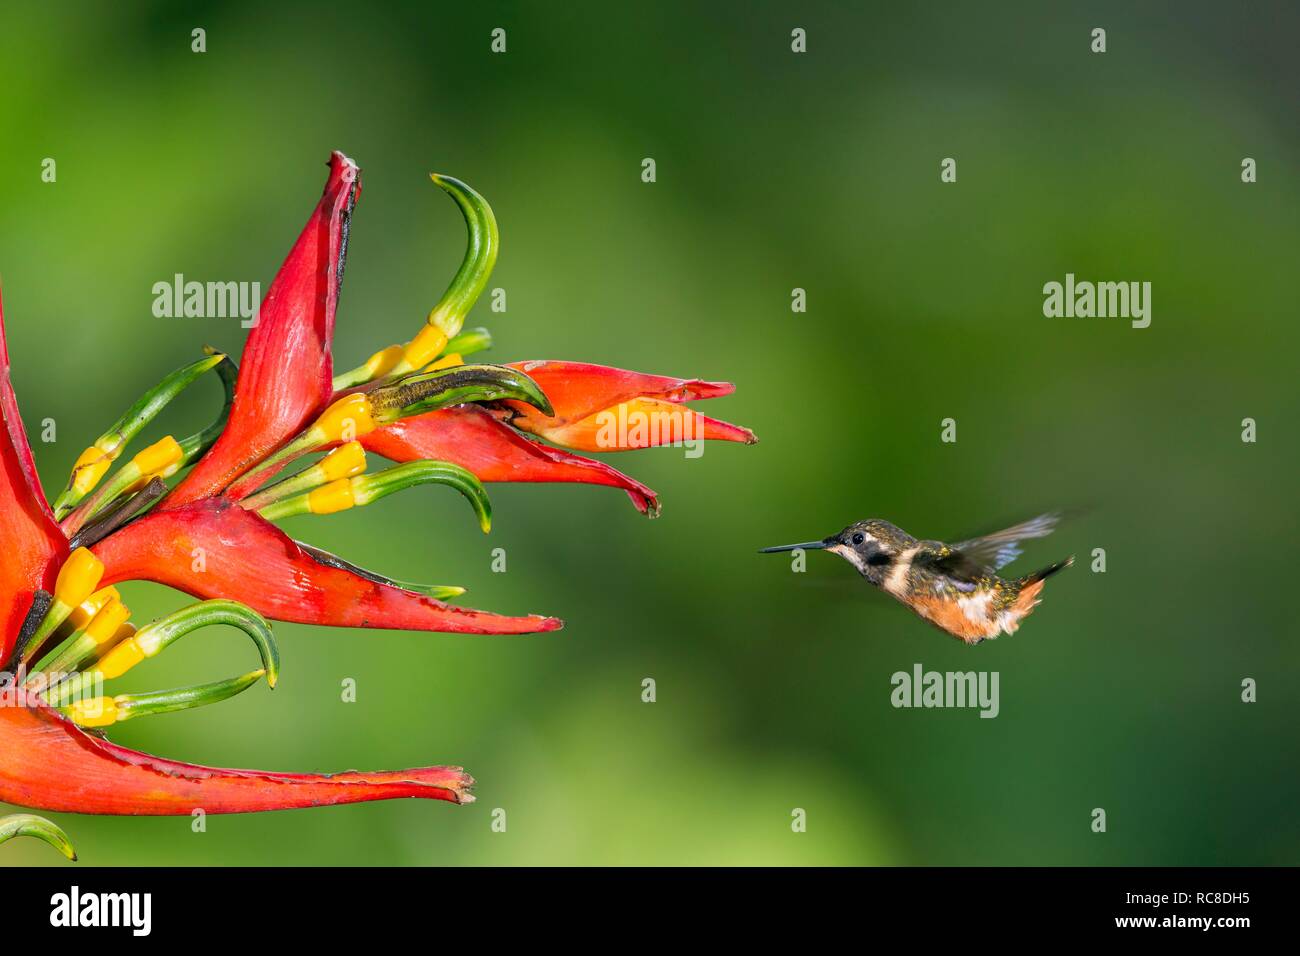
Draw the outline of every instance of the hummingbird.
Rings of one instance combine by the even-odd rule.
[[[1019,578],[1003,578],[996,572],[1022,555],[1020,541],[1050,535],[1061,518],[1059,512],[1048,513],[995,533],[951,544],[935,540],[919,540],[891,523],[877,518],[858,522],[823,540],[761,549],[761,553],[789,552],[796,549],[829,551],[846,559],[874,586],[890,594],[921,617],[971,646],[1004,633],[1013,634],[1039,601],[1045,579],[1074,563],[1072,556]]]

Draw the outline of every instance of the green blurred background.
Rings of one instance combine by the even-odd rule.
[[[284,680],[217,707],[123,726],[115,740],[191,762],[303,771],[462,763],[480,779],[473,807],[406,801],[206,821],[59,816],[87,864],[1284,864],[1300,860],[1295,591],[1297,136],[1296,10],[1280,4],[846,5],[346,4],[291,4],[42,4],[6,9],[0,35],[0,262],[16,386],[47,489],[61,484],[76,454],[145,388],[208,343],[239,351],[238,321],[153,318],[151,284],[172,277],[269,282],[321,191],[329,150],[344,149],[365,171],[336,335],[340,369],[413,332],[461,259],[464,227],[427,172],[462,176],[489,197],[501,222],[506,315],[478,307],[468,323],[493,326],[496,359],[563,358],[737,382],[737,394],[700,409],[755,428],[759,446],[713,445],[696,461],[671,448],[609,457],[663,494],[663,518],[646,523],[619,492],[587,486],[493,486],[494,531],[484,539],[463,502],[445,488],[410,491],[359,512],[291,521],[289,532],[394,577],[467,585],[470,606],[563,616],[568,627],[553,636],[497,638],[279,626]],[[842,561],[814,554],[804,575],[757,547],[823,536],[860,517],[883,516],[922,536],[959,539],[1060,505],[1089,509],[1014,567],[1080,555],[1019,634],[967,649],[868,589]],[[928,669],[1000,671],[1001,716],[891,708],[889,675],[919,662]],[[1041,287],[1069,271],[1083,279],[1152,281],[1153,325],[1139,332],[1120,319],[1044,319]],[[241,673],[250,650],[236,634],[210,632],[132,674],[120,689],[156,688]],[[206,381],[176,402],[151,434],[186,433],[210,420],[219,390]],[[184,603],[173,591],[135,584],[126,597],[143,621]],[[58,863],[48,846],[21,840],[0,849],[1,864]],[[958,159],[958,183],[939,183],[941,158]],[[491,28],[506,28],[508,53],[489,53]],[[1108,29],[1108,53],[1088,51],[1094,26]],[[491,548],[507,548],[508,573],[490,572]],[[808,313],[791,314],[791,288],[807,289]],[[1258,160],[1259,183],[1239,181],[1245,156]],[[944,417],[958,420],[958,443],[939,442]],[[1258,680],[1258,703],[1240,702],[1242,678]],[[42,158],[57,159],[57,184],[40,182]],[[1108,833],[1090,832],[1092,808],[1108,811]],[[807,30],[808,53],[790,52],[792,28]],[[1240,441],[1242,418],[1257,419],[1258,443]],[[1091,549],[1106,549],[1108,572],[1090,573]],[[340,681],[358,681],[359,702],[341,703]],[[192,28],[207,30],[207,53],[190,52]],[[657,160],[657,183],[640,182],[642,158]],[[807,810],[807,833],[791,832],[791,809]],[[57,422],[57,443],[39,443],[43,419]],[[641,703],[644,677],[657,680],[657,703]],[[506,833],[491,831],[493,808],[507,811]]]

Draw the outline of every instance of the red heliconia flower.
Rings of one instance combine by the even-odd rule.
[[[495,220],[484,198],[451,177],[432,177],[460,206],[470,230],[469,250],[450,287],[411,342],[382,349],[360,367],[335,375],[331,345],[353,210],[361,189],[358,167],[336,151],[323,195],[266,295],[238,366],[214,352],[166,377],[85,450],[52,508],[42,490],[12,388],[0,306],[0,614],[0,658],[5,662],[0,715],[0,800],[38,809],[107,814],[171,814],[244,812],[409,797],[470,802],[472,778],[457,767],[314,775],[206,768],[153,757],[110,744],[102,730],[120,721],[214,703],[279,675],[279,653],[266,619],[328,625],[482,634],[545,633],[563,626],[552,616],[506,616],[449,605],[464,589],[395,582],[286,536],[272,522],[283,516],[356,508],[415,484],[446,483],[466,497],[486,532],[491,510],[482,482],[580,482],[624,489],[641,512],[658,513],[656,493],[612,468],[537,440],[590,452],[719,439],[752,443],[750,431],[693,413],[681,403],[731,393],[732,385],[661,377],[578,363],[466,364],[463,357],[491,345],[486,330],[463,330],[464,319],[488,281],[500,245]],[[227,680],[153,693],[106,696],[101,687],[190,632],[216,622],[244,629],[259,652],[260,668]],[[176,394],[211,369],[226,386],[226,405],[213,425],[181,441],[167,435],[109,473],[126,447]],[[132,580],[158,581],[204,600],[136,630],[114,584]],[[73,857],[66,835],[49,821],[24,813],[0,819],[0,842],[16,835],[37,835]],[[367,473],[366,451],[399,464]],[[318,452],[326,454],[283,478],[286,470]],[[172,488],[166,480],[189,469]]]

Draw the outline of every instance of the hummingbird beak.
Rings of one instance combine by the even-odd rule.
[[[829,545],[827,540],[818,541],[764,548],[759,550],[759,553],[771,553],[788,552],[796,550],[805,550],[826,549]]]

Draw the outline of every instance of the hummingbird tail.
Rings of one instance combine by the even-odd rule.
[[[1069,556],[1069,557],[1023,577],[1020,582],[1022,586],[1029,585],[1040,582],[1062,570],[1072,565],[1074,561],[1074,555]]]

